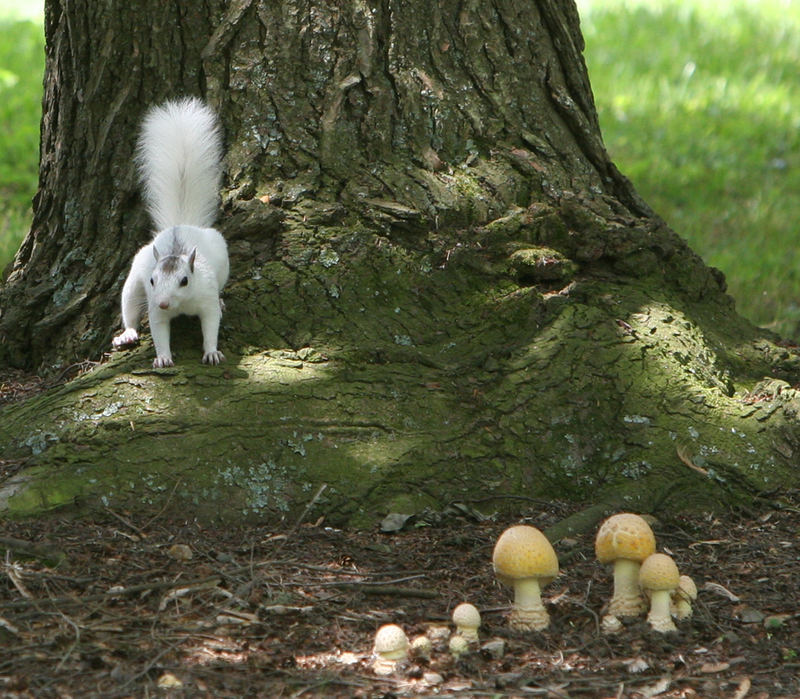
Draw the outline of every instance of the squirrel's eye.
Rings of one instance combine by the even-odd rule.
[[[154,286],[154,281],[152,277],[151,276],[150,281],[151,286]]]
[[[183,287],[187,285],[188,283],[188,277],[183,277],[180,282],[180,286]]]

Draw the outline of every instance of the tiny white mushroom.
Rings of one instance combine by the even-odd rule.
[[[545,629],[549,624],[549,616],[541,601],[541,588],[551,582],[559,572],[557,556],[550,543],[541,531],[529,525],[515,525],[505,530],[497,540],[493,553],[493,562],[495,573],[499,581],[514,588],[514,601],[509,619],[509,623],[512,628],[524,631]]]
[[[641,562],[655,551],[655,537],[648,523],[638,515],[630,513],[620,513],[607,518],[599,528],[595,541],[596,558],[602,563],[614,563],[614,592],[608,608],[608,614],[619,617],[634,617],[644,612],[647,606],[641,594],[638,583],[638,575]]]
[[[679,582],[679,574],[677,566],[670,556],[660,553],[654,553],[642,563],[639,573],[639,581],[642,588],[650,598],[650,611],[647,617],[648,622],[654,630],[663,633],[671,631],[678,631],[670,615],[670,601],[672,593],[677,589]]]
[[[481,618],[478,609],[472,604],[466,602],[458,605],[454,610],[452,616],[452,620],[456,627],[456,632],[464,637],[467,641],[474,642],[478,642],[478,629],[481,623]]]
[[[431,639],[432,643],[435,645],[444,645],[450,635],[450,631],[449,627],[441,625],[430,625],[426,631],[426,636]]]
[[[375,672],[382,675],[391,674],[396,668],[397,663],[407,659],[409,642],[404,630],[397,625],[389,624],[379,628],[375,636],[374,651],[376,657],[372,667]]]
[[[622,624],[616,616],[609,614],[603,616],[601,623],[602,632],[606,634],[614,634],[618,632],[622,629]]]
[[[420,658],[429,659],[433,648],[431,640],[426,635],[421,635],[414,638],[411,643],[409,649],[409,655],[415,658]]]
[[[697,588],[691,577],[687,575],[680,575],[678,587],[673,595],[672,600],[673,605],[672,612],[675,617],[680,620],[686,619],[692,616],[692,604],[697,597]]]
[[[462,655],[466,654],[469,650],[469,641],[463,636],[459,634],[455,634],[449,638],[449,651],[453,657],[457,659]]]

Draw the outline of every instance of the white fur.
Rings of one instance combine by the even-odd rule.
[[[136,159],[140,169],[146,203],[156,229],[160,231],[172,226],[187,224],[202,227],[211,227],[216,217],[221,171],[222,147],[216,115],[198,98],[186,98],[163,104],[150,110],[144,119],[137,147]]]
[[[154,367],[172,366],[173,362],[170,347],[170,320],[180,314],[199,315],[203,337],[203,362],[213,364],[224,361],[224,355],[217,348],[217,338],[223,305],[219,295],[228,278],[229,264],[225,240],[218,231],[208,226],[214,222],[223,155],[215,114],[198,99],[187,99],[167,103],[152,110],[144,120],[137,155],[145,188],[145,196],[150,213],[160,230],[152,241],[137,252],[122,291],[122,313],[125,330],[113,339],[113,346],[118,347],[136,342],[142,310],[146,306],[156,353]]]

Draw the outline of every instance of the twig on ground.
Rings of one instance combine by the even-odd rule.
[[[78,645],[80,641],[80,629],[78,625],[64,613],[57,609],[57,613],[75,630],[75,640],[56,666],[56,671],[59,671],[63,667],[67,660]]]
[[[321,496],[324,491],[327,487],[327,483],[323,483],[319,488],[316,493],[308,503],[298,519],[293,526],[287,533],[285,538],[280,542],[276,548],[276,552],[280,551],[301,525],[308,513]]]
[[[14,586],[23,597],[27,599],[33,599],[33,595],[29,592],[23,582],[19,573],[17,565],[11,562],[10,557],[10,552],[6,552],[6,558],[4,567],[4,571]]]
[[[146,533],[141,529],[136,526],[128,520],[119,514],[107,507],[104,507],[105,511],[113,517],[132,530],[138,534],[141,538],[147,538]]]

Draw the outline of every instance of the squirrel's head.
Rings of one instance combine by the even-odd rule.
[[[197,248],[193,248],[188,254],[184,253],[161,255],[155,246],[153,247],[156,264],[149,280],[151,301],[160,308],[166,310],[171,308],[176,309],[180,308],[182,301],[191,294]]]

